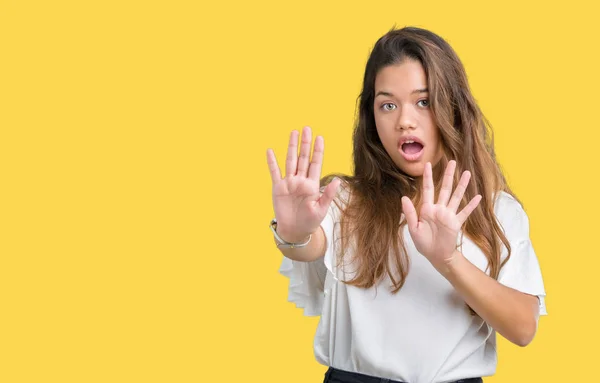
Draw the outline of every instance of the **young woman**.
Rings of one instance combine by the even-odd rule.
[[[298,131],[291,132],[284,178],[271,149],[267,150],[267,159],[272,178],[275,219],[270,223],[278,247],[284,256],[280,272],[290,278],[289,300],[304,308],[306,315],[321,315],[314,343],[315,355],[319,363],[329,366],[324,382],[482,382],[481,377],[493,375],[496,369],[496,332],[521,347],[531,342],[536,332],[539,315],[545,315],[545,292],[539,264],[530,240],[528,216],[509,188],[497,163],[488,124],[471,94],[463,65],[450,45],[436,34],[420,28],[408,27],[388,32],[376,42],[366,65],[358,119],[353,134],[354,176],[336,174],[320,179],[325,140],[317,136],[311,161],[312,131],[304,127],[298,156]]]

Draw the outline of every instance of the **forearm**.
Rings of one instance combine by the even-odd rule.
[[[283,248],[278,248],[283,255],[292,260],[307,262],[313,261],[324,255],[326,250],[326,239],[322,227],[319,227],[312,235],[310,242],[305,247]],[[284,234],[281,234],[278,230],[278,233],[283,239],[288,240]],[[276,244],[278,242],[274,239]]]
[[[520,346],[525,346],[531,342],[537,329],[538,311],[538,298],[518,291],[503,285],[483,272],[457,251],[453,260],[442,273],[472,309],[488,324],[508,340]]]

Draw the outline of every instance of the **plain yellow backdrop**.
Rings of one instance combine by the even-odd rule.
[[[273,148],[282,167],[289,133],[307,124],[326,139],[324,172],[351,172],[351,130],[366,59],[375,41],[393,26],[413,25],[431,29],[449,41],[465,64],[474,95],[495,129],[498,158],[531,220],[531,235],[544,275],[549,316],[542,318],[534,343],[522,349],[500,338],[498,374],[485,382],[596,381],[598,309],[598,138],[598,12],[591,2],[573,1],[550,6],[545,2],[512,1],[486,5],[476,2],[337,2],[306,1],[298,2],[60,1],[1,1],[0,11],[0,382],[320,382],[326,369],[315,361],[311,344],[319,318],[307,318],[287,300],[287,279],[277,273],[281,260],[267,225],[273,216],[266,148]]]

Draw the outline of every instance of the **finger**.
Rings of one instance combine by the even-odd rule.
[[[471,173],[468,171],[464,171],[458,184],[456,188],[448,205],[448,207],[452,212],[456,213],[461,202],[465,192],[471,176]]]
[[[297,167],[298,145],[298,136],[299,134],[297,130],[293,130],[290,135],[290,139],[289,142],[287,155],[286,160],[286,177],[292,176],[296,174]]]
[[[335,197],[337,193],[338,188],[342,181],[338,178],[333,179],[325,188],[318,202],[320,207],[321,211],[326,211]]]
[[[464,224],[469,216],[479,204],[482,198],[482,196],[480,195],[476,195],[461,211],[457,216],[457,218],[462,226],[462,224]]]
[[[272,149],[268,149],[267,152],[267,161],[271,175],[272,183],[275,184],[281,180],[281,175],[279,167],[276,158]]]
[[[407,223],[409,230],[414,231],[418,228],[418,216],[415,208],[411,200],[408,197],[404,196],[401,199],[402,207]]]
[[[453,181],[456,165],[456,161],[452,160],[448,163],[443,179],[443,181],[438,199],[438,204],[446,206],[450,197],[452,191]]]
[[[316,136],[315,140],[311,163],[309,168],[308,173],[309,178],[315,181],[319,181],[320,179],[322,165],[324,153],[324,140],[322,136]]]
[[[432,176],[432,170],[431,163],[427,162],[425,166],[423,177],[423,202],[433,204],[434,202],[434,188]]]
[[[305,177],[307,176],[308,168],[310,157],[310,152],[312,140],[312,135],[310,127],[304,127],[302,132],[302,136],[300,150],[300,155],[298,160],[298,164],[297,175]]]

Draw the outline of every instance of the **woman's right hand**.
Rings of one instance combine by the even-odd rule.
[[[304,126],[299,157],[298,153],[298,138],[299,134],[297,130],[291,131],[286,161],[286,176],[282,179],[276,158],[272,149],[267,149],[267,160],[272,180],[272,194],[275,217],[277,221],[277,232],[284,241],[296,243],[305,241],[309,235],[316,231],[325,217],[328,209],[336,194],[341,181],[337,178],[332,181],[326,187],[322,195],[320,191],[320,180],[324,149],[324,140],[322,136],[316,136],[312,159],[309,164],[312,139],[312,133],[309,127]]]

